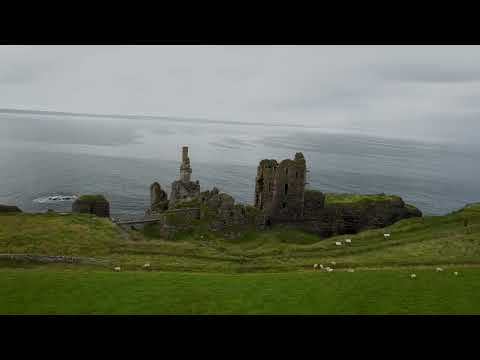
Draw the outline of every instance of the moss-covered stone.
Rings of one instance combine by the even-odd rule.
[[[99,217],[110,217],[110,205],[107,199],[102,195],[81,195],[72,205],[72,212],[77,213],[86,213],[95,215]]]

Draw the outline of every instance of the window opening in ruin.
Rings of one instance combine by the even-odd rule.
[[[298,172],[296,172],[296,178],[298,178]]]
[[[269,191],[270,193],[271,189],[271,182],[269,182],[268,192]]]
[[[282,207],[285,208],[286,208],[287,204],[286,202],[283,202]]]
[[[285,184],[285,195],[289,194],[288,193],[288,184]]]

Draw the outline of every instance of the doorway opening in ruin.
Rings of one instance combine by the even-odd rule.
[[[285,184],[285,187],[284,192],[286,196],[288,193],[288,184]]]

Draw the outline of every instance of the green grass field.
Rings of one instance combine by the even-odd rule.
[[[462,268],[450,268],[441,273],[430,270],[415,270],[418,278],[410,279],[411,270],[358,271],[354,273],[342,272],[327,273],[319,272],[224,274],[154,272],[123,272],[117,273],[94,270],[64,269],[48,268],[12,269],[0,269],[0,314],[7,314],[480,314],[480,269]],[[460,271],[458,276],[453,276],[453,270]]]
[[[275,227],[270,231],[247,231],[234,238],[226,238],[220,233],[209,232],[201,223],[195,230],[178,233],[174,240],[159,239],[154,226],[144,232],[132,231],[127,235],[107,220],[84,214],[0,214],[0,254],[20,253],[88,257],[107,261],[107,267],[25,264],[0,259],[0,313],[164,313],[187,314],[195,313],[288,314],[316,313],[395,314],[413,313],[432,314],[480,313],[480,204],[471,204],[460,210],[444,216],[428,216],[403,220],[384,229],[371,230],[349,236],[339,236],[323,240],[314,235],[284,226]],[[313,271],[313,264],[331,265],[336,269],[333,273]],[[353,242],[336,247],[335,242],[348,238]],[[145,272],[142,268],[148,261],[153,272]],[[434,272],[437,265],[448,269],[440,273]],[[458,277],[451,275],[455,269],[461,269]],[[119,274],[112,271],[114,266],[121,266]],[[409,275],[414,270],[418,279],[410,279]],[[387,232],[391,234],[388,240],[382,236]],[[355,267],[355,273],[343,271]]]

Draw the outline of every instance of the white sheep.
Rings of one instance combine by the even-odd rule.
[[[143,268],[149,270],[150,268],[150,263],[145,263],[143,266]]]
[[[332,265],[336,265],[336,262],[335,261],[331,261],[330,264]]]
[[[417,278],[416,277],[416,275],[414,272],[413,275],[412,273],[410,277],[413,279]]]
[[[352,273],[356,270],[352,269],[348,269],[347,271],[351,273]]]
[[[342,245],[342,242],[337,241],[336,243],[335,241],[335,245],[340,246]]]
[[[390,233],[384,233],[384,238],[389,238],[390,237]]]
[[[352,242],[351,239],[346,239],[345,242],[350,244]]]
[[[443,270],[443,268],[439,267],[437,267],[436,270],[438,272],[442,272]]]
[[[326,270],[328,272],[333,272],[333,269],[329,267],[327,267]]]
[[[318,267],[318,264],[314,264],[313,267],[315,269],[319,268]]]
[[[121,268],[118,266],[114,268],[114,271],[119,272],[120,272]]]
[[[455,271],[454,274],[456,276],[458,276],[459,273]]]
[[[318,266],[322,269],[324,269],[324,268],[323,264],[321,264]]]

